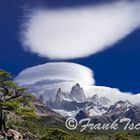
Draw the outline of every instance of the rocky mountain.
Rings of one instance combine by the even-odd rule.
[[[76,115],[75,117],[77,121],[80,121],[81,119],[88,118],[90,117],[88,112],[83,110],[80,110]]]
[[[135,106],[133,105],[127,100],[125,101],[119,101],[114,104],[115,105],[110,106],[107,112],[105,113],[108,114],[119,114],[124,113],[128,111],[130,110],[128,109],[130,109]]]
[[[101,124],[107,123],[111,123],[115,121],[117,119],[121,119],[128,118],[132,120],[130,121],[136,124],[140,122],[140,106],[135,105],[131,104],[128,100],[126,101],[119,101],[115,103],[115,104],[111,106],[103,113],[101,115],[89,116],[89,112],[88,114],[87,110],[81,110],[76,114],[75,118],[79,120],[83,119],[84,118],[88,118],[90,117],[92,122],[95,123],[103,123]]]
[[[123,118],[129,118],[134,122],[139,123],[140,121],[140,106],[134,105],[127,100],[125,101],[119,101],[117,102],[109,108],[107,112],[102,115],[106,116],[110,116],[110,118],[115,119],[120,118],[118,119]]]
[[[140,123],[140,107],[138,106],[134,106],[132,107],[126,112],[125,113],[125,114],[127,118],[131,118],[133,122],[138,123]]]
[[[51,98],[45,102],[48,108],[49,108],[58,114],[62,115],[64,117],[74,117],[78,120],[89,117],[95,122],[99,123],[110,123],[117,119],[125,118],[129,118],[134,121],[136,122],[140,122],[140,106],[136,105],[133,105],[130,101],[126,100],[127,101],[121,101],[121,100],[112,104],[112,103],[108,98],[104,96],[100,96],[96,94],[95,94],[91,97],[86,97],[84,93],[84,90],[79,86],[81,85],[77,84],[73,86],[70,92],[71,93],[67,93],[63,92],[61,88],[59,88],[54,99]],[[40,96],[40,99],[43,103],[42,99],[44,98],[41,96]]]
[[[102,106],[94,105],[88,108],[87,109],[89,113],[89,115],[90,117],[95,116],[100,116],[105,113],[108,109],[109,108]]]
[[[94,95],[88,99],[85,95],[83,90],[77,82],[77,84],[73,86],[69,94],[62,91],[62,90],[60,87],[58,90],[54,100],[53,100],[50,98],[46,103],[49,107],[53,109],[59,113],[64,116],[69,116],[69,114],[73,115],[80,111],[81,110],[86,110],[89,114],[89,116],[100,115],[101,115],[106,112],[108,105],[112,102],[109,99],[103,96],[104,97],[98,97],[98,95]]]
[[[75,101],[82,101],[86,99],[86,97],[83,90],[78,83],[76,85],[72,87],[69,97],[71,97],[69,98]]]
[[[59,106],[60,106],[63,100],[63,97],[62,92],[60,87],[56,95],[55,100],[54,102]]]
[[[36,101],[35,99],[32,103],[32,105],[35,111],[38,116],[52,116],[63,117],[57,113],[43,103],[36,99]]]

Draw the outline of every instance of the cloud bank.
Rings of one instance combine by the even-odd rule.
[[[122,92],[118,89],[109,87],[99,86],[91,86],[83,88],[85,89],[85,93],[88,93],[88,97],[90,95],[94,95],[96,94],[100,97],[104,97],[104,96],[108,98],[113,103],[120,101],[124,101],[129,100],[131,103],[136,104],[140,104],[140,93],[135,94],[135,95],[131,93],[123,92]]]
[[[112,103],[116,102],[120,100],[128,100],[135,104],[140,102],[140,94],[132,95],[134,94],[128,93],[124,93],[115,88],[106,87],[102,86],[96,86],[95,83],[92,70],[84,66],[78,64],[72,63],[60,62],[56,62],[58,63],[48,63],[41,65],[36,66],[23,70],[15,79],[15,81],[21,85],[23,85],[30,90],[30,92],[38,97],[43,94],[44,99],[47,100],[51,98],[54,98],[59,88],[61,88],[64,92],[69,93],[71,89],[76,83],[80,83],[87,97],[91,97],[92,95],[97,94],[101,97],[105,96],[106,97],[112,101]]]
[[[26,50],[36,53],[40,56],[46,57],[52,59],[70,59],[84,57],[91,55],[110,47],[121,39],[122,39],[132,32],[140,26],[140,1],[118,1],[120,2],[115,2],[101,5],[70,8],[56,9],[35,9],[27,15],[28,18],[24,21],[22,25],[21,36],[21,40],[23,45]]]

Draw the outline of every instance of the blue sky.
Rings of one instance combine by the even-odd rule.
[[[70,62],[75,62],[86,66],[93,69],[96,81],[96,85],[100,85],[105,86],[117,88],[121,90],[121,91],[137,93],[140,92],[140,39],[140,29],[137,29],[129,35],[120,41],[115,44],[114,46],[103,51],[87,57],[83,58],[78,58],[70,60],[64,60]],[[0,5],[0,19],[1,17],[0,26],[0,68],[4,69],[11,72],[16,76],[19,72],[28,67],[29,67],[48,62],[55,62],[55,60],[51,60],[44,57],[40,57],[36,54],[29,52],[23,50],[22,45],[19,39],[20,25],[22,20],[23,14],[23,7],[26,6],[34,7],[41,6],[45,6],[51,8],[56,8],[72,6],[91,4],[96,4],[104,2],[105,4],[109,2],[106,0],[101,0],[97,2],[96,0],[93,1],[89,0],[82,0],[78,1],[74,0],[48,0],[46,3],[46,0],[43,0],[39,2],[31,0],[25,1],[14,0],[16,1],[1,0]]]

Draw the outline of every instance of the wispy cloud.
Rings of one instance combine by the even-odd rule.
[[[23,46],[26,50],[36,53],[40,56],[47,57],[51,59],[69,59],[83,57],[91,55],[110,47],[115,43],[121,39],[125,37],[140,26],[140,1],[118,1],[120,2],[115,2],[107,4],[104,4],[96,6],[90,6],[70,8],[58,9],[35,9],[27,15],[28,18],[22,24],[21,38]]]

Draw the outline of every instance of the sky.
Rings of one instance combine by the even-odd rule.
[[[88,67],[94,71],[94,77],[96,80],[96,85],[116,88],[124,92],[140,93],[140,87],[140,44],[139,37],[140,39],[139,18],[138,12],[132,9],[136,9],[139,10],[136,5],[123,3],[123,7],[125,6],[127,12],[123,12],[121,6],[116,6],[116,11],[113,10],[118,16],[112,16],[111,20],[109,20],[113,28],[103,28],[104,35],[100,38],[100,34],[98,35],[98,29],[102,29],[100,25],[108,19],[108,12],[111,13],[112,9],[110,4],[110,0],[51,0],[40,0],[40,3],[36,0],[17,0],[11,1],[5,0],[1,0],[0,5],[0,68],[4,69],[14,74],[15,76],[23,70],[28,67],[34,66],[48,62],[59,62],[63,61],[77,63]],[[64,38],[55,38],[55,40],[51,42],[46,41],[48,47],[50,44],[56,52],[52,51],[48,52],[40,42],[35,36],[30,36],[30,34],[37,32],[36,28],[31,28],[34,27],[38,27],[42,26],[42,23],[34,22],[35,24],[31,22],[37,19],[39,14],[40,21],[45,20],[47,26],[50,31],[46,32],[50,34],[54,26],[49,26],[64,20],[64,25],[63,27],[66,32],[68,22],[72,25],[69,31],[77,30],[78,36],[77,40],[85,40],[85,44],[91,44],[84,47],[91,46],[88,50],[86,49],[79,53],[76,49],[75,45],[80,48],[84,43],[84,41],[80,44],[79,41],[74,42],[72,46],[74,49],[70,49],[71,53],[76,52],[75,55],[66,55],[70,53],[65,53],[65,56],[62,55],[56,55],[61,53],[54,47],[56,42],[64,50],[61,41]],[[91,31],[89,36],[97,35],[96,40],[89,38],[85,35],[85,31],[80,29],[85,26],[88,32]],[[21,25],[25,25],[27,21],[27,26],[28,32],[23,32],[23,36],[28,38],[24,40],[20,33],[25,30],[21,29]],[[65,31],[64,33],[61,29],[62,35],[60,36],[64,36],[66,41],[69,36],[72,41],[73,39],[73,32],[65,36]],[[61,27],[57,24],[56,29],[51,36],[59,36],[58,32]],[[92,25],[86,26],[89,23],[94,23],[95,28],[98,27],[97,31],[95,32],[91,30]],[[75,16],[73,21],[69,19],[66,23],[64,19],[70,16],[71,17]],[[74,23],[75,19],[77,19],[83,23],[79,26],[78,22]],[[25,12],[25,9],[33,9],[32,13]],[[96,13],[99,13],[105,17],[100,19]],[[88,14],[89,16],[86,21],[82,21],[83,17],[87,17]],[[79,10],[74,13],[72,9],[76,9],[80,6]],[[43,31],[47,37],[45,30],[38,30],[42,35],[42,31]],[[94,11],[90,10],[89,11],[90,7],[96,7]],[[97,20],[95,21],[91,20],[91,16],[94,19],[97,15]],[[113,20],[120,21],[118,24],[114,24]],[[25,20],[30,15],[32,20]],[[51,24],[47,22],[47,18],[51,21]],[[42,49],[37,50],[40,44]],[[121,0],[124,2],[129,2],[129,0]],[[109,5],[107,8],[103,5],[105,4]],[[81,35],[79,38],[79,31],[81,30]],[[109,32],[109,36],[106,36],[108,30]],[[24,46],[31,46],[26,48],[26,52]],[[51,19],[51,15],[53,15],[54,19]],[[99,4],[104,6],[97,7]],[[114,35],[114,26],[116,30]],[[44,41],[42,36],[41,41]],[[35,11],[34,13],[34,9],[38,9]],[[104,40],[105,37],[108,40]],[[34,44],[36,45],[32,44],[32,39]],[[81,17],[81,12],[83,13]],[[29,29],[30,25],[34,25],[30,27]],[[101,39],[101,44],[99,43]],[[129,12],[129,15],[126,14]],[[53,57],[57,56],[57,58]],[[64,13],[63,8],[65,11]]]

